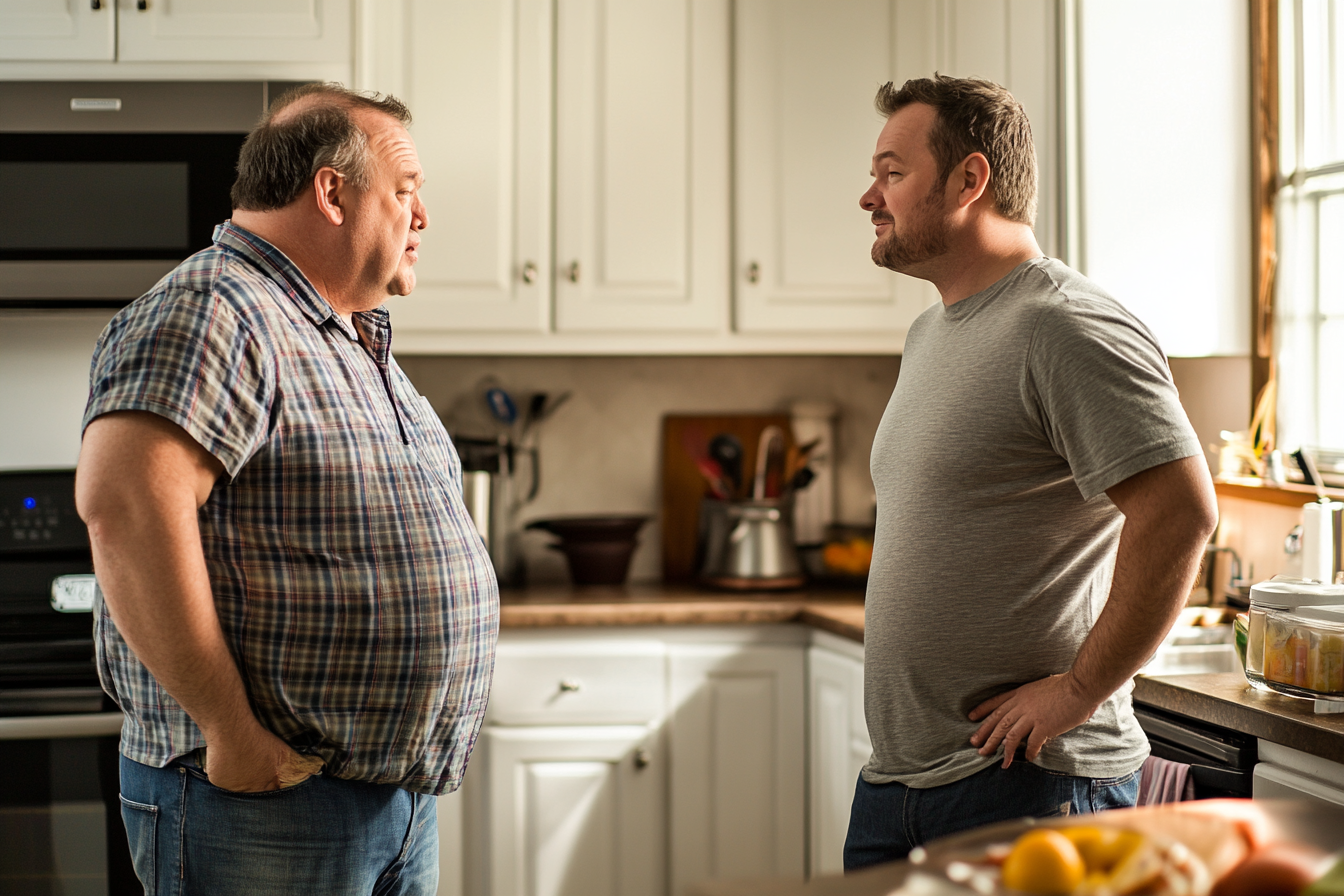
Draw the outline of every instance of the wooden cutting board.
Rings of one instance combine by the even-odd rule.
[[[776,425],[783,431],[786,449],[794,444],[788,414],[773,414],[667,415],[663,417],[661,503],[662,557],[663,580],[667,582],[684,582],[693,580],[697,573],[697,540],[701,499],[709,492],[706,483],[696,464],[694,452],[704,454],[711,439],[722,433],[736,436],[743,445],[743,484],[736,497],[747,497],[751,487],[759,437],[767,426]]]

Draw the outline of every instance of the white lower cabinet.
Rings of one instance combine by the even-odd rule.
[[[809,840],[810,875],[843,873],[843,851],[857,776],[872,752],[863,710],[863,648],[861,644],[818,631],[808,656],[809,812],[810,827]]]
[[[768,626],[506,631],[501,635],[491,706],[460,792],[440,798],[441,862],[440,896],[608,896],[651,896],[682,893],[687,885],[709,878],[803,876],[806,871],[805,660],[810,631],[800,626]]]
[[[682,893],[687,885],[710,879],[748,877],[803,877],[805,873],[805,730],[803,652],[800,645],[672,644],[670,662],[673,715],[670,728],[671,760],[671,892]]]

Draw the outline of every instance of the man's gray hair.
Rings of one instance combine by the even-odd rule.
[[[1023,107],[1005,88],[988,80],[955,78],[935,73],[932,79],[910,79],[898,90],[891,81],[879,88],[875,101],[876,108],[886,118],[913,102],[932,106],[938,114],[929,136],[929,148],[939,166],[939,183],[945,183],[953,168],[973,152],[984,154],[990,169],[990,187],[996,211],[1006,219],[1033,226],[1037,209],[1037,167],[1031,128]]]
[[[412,119],[408,107],[395,97],[351,90],[337,83],[311,83],[291,89],[274,101],[244,142],[237,165],[238,176],[231,190],[232,207],[239,210],[266,211],[284,208],[297,199],[312,182],[316,172],[325,167],[331,167],[356,186],[365,189],[369,184],[369,156],[367,136],[355,121],[355,113],[366,110],[386,114],[407,127]]]

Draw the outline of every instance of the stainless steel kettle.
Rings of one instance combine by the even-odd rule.
[[[710,586],[736,590],[778,590],[802,587],[806,581],[796,550],[792,524],[792,499],[785,498],[726,501],[706,498],[701,505],[701,524],[703,559],[699,580]]]

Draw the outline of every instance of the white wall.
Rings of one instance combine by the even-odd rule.
[[[89,364],[96,338],[113,314],[111,310],[49,312],[0,312],[0,469],[31,469],[73,467],[78,459],[80,424],[87,397]]]

